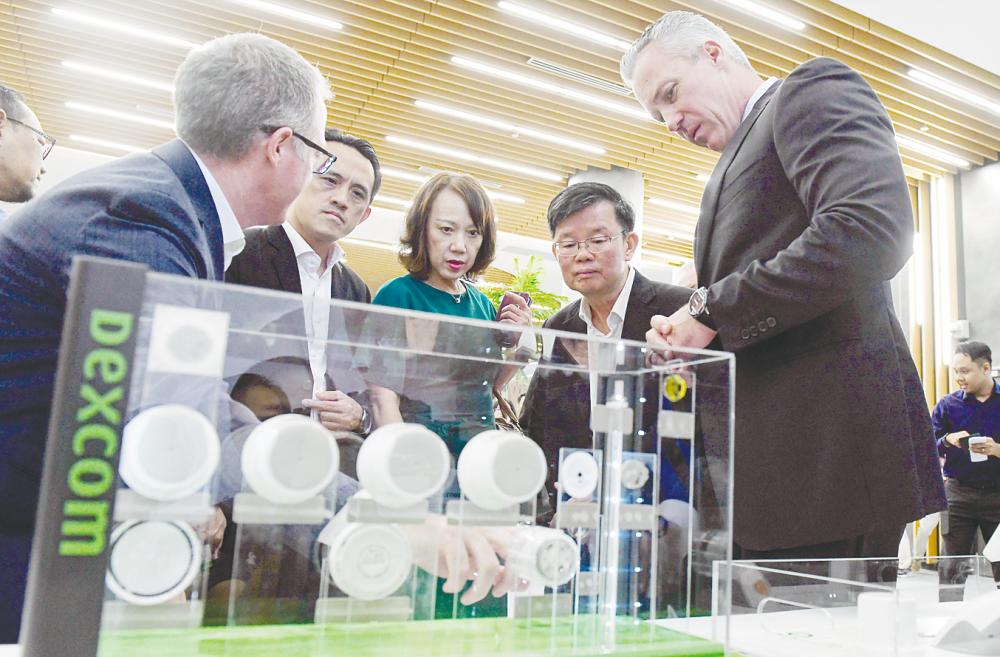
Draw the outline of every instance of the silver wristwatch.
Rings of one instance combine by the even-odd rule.
[[[691,316],[696,319],[710,314],[707,304],[708,290],[704,287],[699,287],[691,295],[688,305],[688,311]]]

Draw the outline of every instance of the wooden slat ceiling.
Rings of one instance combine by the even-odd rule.
[[[618,84],[618,52],[502,12],[493,0],[300,0],[280,3],[341,22],[345,29],[333,31],[291,18],[278,17],[225,0],[69,0],[62,2],[19,0],[0,5],[0,78],[26,94],[46,130],[66,145],[101,151],[69,140],[70,134],[83,134],[148,148],[171,137],[171,130],[90,116],[67,108],[64,102],[73,100],[170,120],[169,93],[104,81],[60,66],[62,60],[76,60],[169,82],[186,49],[74,22],[51,12],[53,6],[163,32],[194,42],[237,31],[259,31],[292,45],[330,77],[336,96],[329,104],[329,124],[373,141],[385,166],[417,172],[418,168],[467,171],[500,191],[524,198],[524,204],[497,201],[502,230],[546,240],[545,207],[566,182],[545,181],[386,142],[386,135],[410,137],[555,172],[566,177],[589,166],[634,168],[645,174],[646,194],[697,207],[704,186],[694,175],[711,171],[717,155],[673,137],[661,126],[641,118],[631,118],[461,68],[450,62],[453,56],[467,57],[627,104],[635,101],[528,67],[527,60],[534,57]],[[718,0],[663,2],[616,0],[521,0],[525,4],[630,41],[666,10],[685,9],[702,12],[732,34],[762,75],[784,76],[799,63],[816,56],[834,56],[860,71],[880,96],[899,132],[942,148],[976,165],[997,159],[1000,148],[1000,118],[971,104],[926,87],[906,76],[910,67],[918,67],[995,99],[1000,98],[1000,77],[825,0],[767,0],[767,4],[807,23],[802,33],[779,28]],[[438,115],[413,105],[415,100],[430,101],[602,146],[607,153],[595,155]],[[669,261],[691,256],[689,238],[645,233],[646,256]],[[648,227],[692,233],[695,216],[647,203],[644,212]],[[937,160],[904,150],[902,158],[912,182],[955,170]],[[412,195],[418,183],[386,177],[383,193],[404,199]]]

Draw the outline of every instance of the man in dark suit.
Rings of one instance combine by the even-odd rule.
[[[581,294],[582,298],[567,305],[546,321],[543,327],[591,336],[644,340],[652,315],[671,312],[687,303],[691,290],[677,286],[655,282],[644,277],[629,264],[638,244],[633,210],[614,188],[601,183],[585,182],[569,186],[553,199],[546,213],[554,248],[566,285]],[[523,432],[542,446],[550,469],[549,490],[553,496],[560,448],[593,448],[593,433],[590,427],[591,407],[597,396],[586,370],[566,371],[559,368],[539,368],[529,385],[520,419]],[[586,342],[560,338],[554,342],[549,362],[586,365],[590,355]],[[636,418],[645,429],[655,426],[657,404],[644,404],[642,416]],[[553,497],[550,508],[557,508]],[[652,391],[652,399],[660,396]]]
[[[905,524],[944,507],[945,499],[927,410],[916,370],[891,303],[889,281],[909,258],[913,234],[912,210],[890,120],[873,91],[856,72],[835,60],[823,58],[801,64],[784,81],[760,79],[736,44],[720,29],[696,13],[670,12],[648,28],[622,59],[622,75],[650,115],[690,142],[722,153],[704,192],[696,236],[695,262],[699,287],[684,308],[666,317],[654,317],[649,339],[669,345],[716,348],[736,352],[736,393],[734,542],[743,558],[788,558],[894,556]]]
[[[376,153],[368,141],[327,128],[325,135],[325,147],[338,158],[325,174],[312,176],[288,210],[283,224],[250,228],[245,231],[246,246],[226,271],[227,282],[303,294],[306,298],[303,316],[294,318],[297,326],[303,322],[311,341],[302,357],[308,359],[313,380],[311,400],[289,399],[293,406],[303,405],[316,413],[319,420],[330,430],[367,434],[371,429],[371,415],[360,379],[350,385],[338,380],[352,370],[351,361],[334,363],[325,342],[330,330],[327,301],[335,299],[366,303],[371,301],[370,291],[363,281],[344,261],[345,254],[338,243],[371,215],[371,203],[381,184],[381,169]]]
[[[282,215],[312,171],[326,171],[332,158],[313,141],[321,141],[326,120],[325,99],[330,93],[322,74],[292,49],[260,34],[237,34],[216,39],[192,50],[176,72],[174,97],[177,133],[180,138],[146,153],[132,155],[76,175],[35,200],[0,225],[0,363],[0,564],[0,644],[16,641],[36,508],[71,259],[79,254],[142,262],[155,271],[221,281],[227,261],[244,243],[240,227],[269,222]]]

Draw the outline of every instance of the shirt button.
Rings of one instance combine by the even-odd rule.
[[[748,340],[750,336],[748,329],[744,328],[741,333],[741,336],[743,340]]]
[[[764,321],[762,320],[758,322],[757,327],[758,328],[760,332],[765,332],[768,328],[768,324]]]
[[[758,330],[756,326],[751,326],[749,330],[750,330],[750,332],[751,336],[756,337],[758,336]]]
[[[773,316],[769,316],[766,320],[767,325],[772,328],[776,327],[777,322]]]

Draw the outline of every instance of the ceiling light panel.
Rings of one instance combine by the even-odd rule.
[[[530,21],[576,37],[591,43],[603,45],[617,50],[624,51],[630,47],[630,42],[617,38],[605,33],[565,19],[513,2],[501,1],[497,6],[503,11],[520,17]]]
[[[700,209],[695,206],[682,203],[668,199],[655,197],[651,197],[647,200],[650,204],[676,211],[697,216],[700,214]]]
[[[601,147],[570,138],[526,126],[513,124],[494,118],[427,101],[417,100],[414,105],[426,110],[465,121],[494,128],[505,132],[515,138],[524,136],[537,140],[556,144],[598,155],[603,155],[606,151]]]
[[[560,182],[564,180],[565,176],[552,171],[481,155],[467,151],[429,142],[388,134],[385,138],[387,142],[405,147],[432,153],[458,160],[480,164],[490,168],[499,169],[554,182]]]
[[[989,111],[994,114],[1000,115],[1000,103],[989,99],[966,88],[940,77],[930,74],[918,69],[909,69],[908,77],[932,89],[936,90],[949,96],[959,98],[966,102]]]
[[[82,13],[64,8],[55,7],[51,9],[53,14],[60,18],[83,25],[98,28],[105,31],[123,35],[139,41],[152,42],[189,50],[195,47],[199,44],[169,34],[140,27],[134,24],[128,24],[109,19]]]
[[[587,85],[622,96],[632,96],[631,90],[623,85],[616,84],[604,79],[564,66],[534,57],[530,57],[527,61],[527,65],[545,72],[563,77],[567,79]]]
[[[789,29],[796,31],[801,31],[805,29],[806,25],[801,21],[787,14],[780,12],[762,4],[748,0],[721,0],[722,2],[742,11],[755,15],[770,23]]]
[[[259,0],[229,0],[230,3],[240,5],[264,13],[289,18],[309,26],[318,27],[335,31],[343,30],[343,24],[334,20],[278,4]]]
[[[168,82],[122,72],[82,62],[72,61],[63,61],[62,66],[70,70],[92,76],[120,82],[128,85],[153,89],[169,93],[173,93],[173,85]]]
[[[552,82],[531,76],[521,74],[507,69],[464,57],[455,56],[450,59],[457,66],[482,73],[527,87],[580,102],[604,110],[608,110],[635,119],[654,120],[648,114],[636,105],[628,104],[572,89]]]
[[[925,155],[942,162],[961,168],[968,168],[971,164],[966,160],[937,147],[912,138],[897,134],[895,137],[899,147]]]
[[[65,106],[72,110],[105,117],[161,128],[168,130],[174,130],[174,126],[173,122],[163,120],[145,116],[131,112],[126,112],[80,102],[72,101],[66,101]]]
[[[73,141],[85,144],[97,146],[113,150],[117,150],[127,152],[143,152],[149,149],[147,149],[131,145],[82,135],[70,134],[69,139]]]

